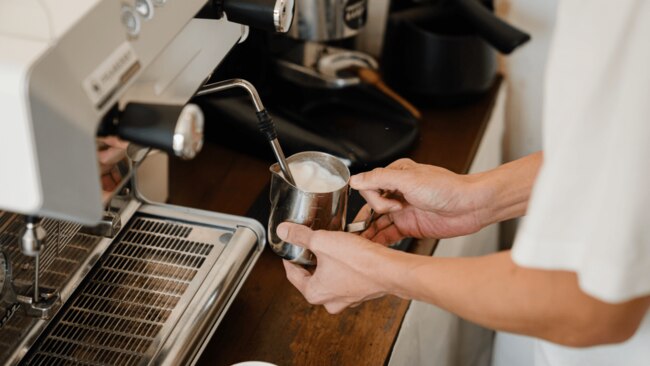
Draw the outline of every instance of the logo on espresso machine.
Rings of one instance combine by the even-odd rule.
[[[352,29],[358,29],[362,28],[365,24],[367,19],[367,0],[349,0],[346,4],[344,8],[344,18],[346,25]]]

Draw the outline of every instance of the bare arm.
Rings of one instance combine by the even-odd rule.
[[[533,184],[543,160],[542,152],[538,152],[486,172],[469,175],[461,175],[442,168],[418,163],[408,159],[401,159],[384,168],[380,168],[353,176],[350,182],[352,188],[359,190],[369,204],[360,211],[356,220],[363,220],[369,215],[370,207],[383,215],[362,236],[377,242],[386,244],[394,242],[404,237],[429,238],[442,238],[471,234],[490,224],[525,214]]]
[[[398,161],[393,167],[360,175],[352,183],[365,192],[365,196],[372,207],[385,208],[388,213],[363,237],[338,232],[312,231],[304,226],[284,223],[277,230],[282,239],[311,249],[319,260],[314,274],[285,261],[286,275],[311,304],[323,304],[331,313],[337,313],[349,306],[387,294],[428,302],[489,328],[529,335],[570,346],[586,346],[621,342],[634,334],[650,305],[650,296],[618,304],[605,303],[587,295],[579,288],[576,274],[572,272],[529,269],[520,267],[513,263],[509,252],[474,258],[448,258],[426,257],[393,251],[364,238],[369,238],[377,242],[389,242],[404,235],[409,223],[420,229],[415,233],[435,237],[452,236],[475,231],[486,225],[525,214],[532,188],[543,159],[541,151],[490,171],[473,175],[460,176],[440,168],[429,167],[409,161]],[[391,202],[377,193],[381,190],[400,191],[407,202]]]
[[[313,274],[301,267],[285,262],[287,277],[311,304],[323,304],[329,312],[336,313],[361,302],[388,294],[393,294],[404,298],[421,300],[435,305],[489,328],[533,336],[561,344],[578,347],[621,342],[634,335],[650,304],[650,296],[618,304],[605,303],[589,296],[580,290],[575,272],[539,270],[520,267],[513,263],[509,252],[470,258],[445,258],[418,256],[389,249],[358,236],[342,232],[314,231],[301,225],[284,223],[278,227],[278,234],[284,239],[312,250],[318,258],[318,266]]]
[[[485,198],[476,209],[483,221],[483,226],[522,216],[525,214],[536,178],[543,161],[543,153],[541,151],[502,165],[492,170],[467,176],[475,186],[479,186],[478,190],[482,192]]]
[[[618,304],[605,303],[587,295],[579,287],[576,274],[572,272],[529,269],[517,266],[511,259],[510,252],[502,252],[488,256],[468,258],[436,258],[401,255],[391,261],[396,264],[399,272],[405,271],[406,275],[398,282],[386,279],[393,284],[390,291],[402,297],[416,299],[436,305],[469,320],[489,328],[533,336],[561,344],[579,347],[622,342],[634,334],[650,305],[650,296]]]

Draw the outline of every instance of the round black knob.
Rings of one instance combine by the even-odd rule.
[[[293,20],[294,10],[294,0],[222,0],[216,2],[217,6],[225,13],[228,20],[234,22],[269,31],[282,33],[286,33],[289,29]]]

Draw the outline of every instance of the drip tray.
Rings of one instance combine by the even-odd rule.
[[[189,364],[193,363],[216,326],[263,246],[263,235],[258,222],[241,218],[167,206],[150,206],[144,205],[134,216],[58,314],[22,362],[29,365],[79,364],[104,365]]]

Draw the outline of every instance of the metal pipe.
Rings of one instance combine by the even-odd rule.
[[[285,156],[275,133],[275,128],[269,115],[265,108],[257,91],[253,84],[243,79],[236,78],[205,85],[196,93],[196,96],[202,96],[234,88],[242,88],[247,91],[255,107],[262,131],[266,134],[276,159],[286,180],[293,185],[297,185],[286,161]]]
[[[35,263],[34,283],[33,298],[33,303],[36,304],[40,302],[40,294],[39,281],[40,273],[39,269],[40,265],[40,253],[38,253],[35,257]]]
[[[274,154],[280,166],[280,168],[286,180],[293,185],[296,186],[296,184],[285,158],[284,154],[277,138],[272,140],[271,141],[271,146]]]
[[[237,88],[242,88],[246,90],[251,98],[257,112],[262,112],[266,110],[263,104],[255,87],[249,82],[246,80],[236,78],[205,85],[196,93],[196,96],[202,96],[230,89]]]

